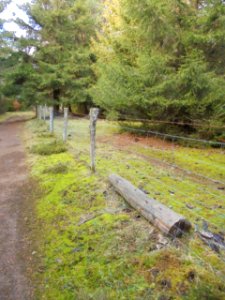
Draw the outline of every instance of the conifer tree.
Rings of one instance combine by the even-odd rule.
[[[0,113],[4,113],[7,109],[7,102],[4,96],[3,90],[4,82],[4,75],[6,68],[7,64],[6,61],[10,55],[11,51],[12,42],[13,38],[12,34],[11,34],[4,29],[4,20],[0,19]],[[1,0],[0,3],[0,13],[1,13],[5,10],[7,6],[11,1],[9,0]]]
[[[95,34],[96,12],[95,1],[91,0],[66,0],[62,1],[58,0],[35,0],[30,4],[22,5],[21,8],[26,12],[29,17],[29,24],[18,18],[17,23],[22,29],[26,31],[26,36],[16,39],[13,49],[13,57],[9,59],[14,62],[14,68],[5,73],[5,84],[3,89],[5,94],[12,97],[14,95],[18,97],[28,104],[44,103],[48,103],[58,108],[59,104],[85,103],[92,102],[88,92],[88,88],[93,79],[93,73],[91,69],[92,57],[90,50],[90,38]]]
[[[69,104],[89,101],[90,97],[87,91],[89,85],[93,79],[93,75],[90,67],[92,62],[89,43],[90,39],[94,34],[95,28],[94,8],[92,2],[88,0],[81,1],[81,0],[74,1],[70,0],[63,1],[55,0],[37,0],[34,4],[30,6],[29,11],[30,16],[38,26],[39,43],[34,54],[35,58],[36,74],[38,83],[38,96],[41,101],[47,101],[44,99],[50,99],[54,104],[56,108],[59,103]]]
[[[103,107],[108,112],[114,112],[136,116],[177,121],[204,118],[217,118],[217,114],[224,103],[225,86],[224,81],[224,58],[223,54],[225,30],[224,24],[225,10],[224,2],[220,0],[200,1],[160,0],[144,1],[132,0],[111,1],[105,1],[102,28],[93,44],[93,48],[97,57],[97,62],[94,69],[98,79],[96,84],[92,87],[92,93],[96,103]],[[225,117],[220,110],[220,118]]]

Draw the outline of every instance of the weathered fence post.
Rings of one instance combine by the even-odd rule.
[[[50,107],[49,109],[50,113],[49,125],[49,129],[50,133],[53,133],[54,131],[54,107]]]
[[[38,117],[38,105],[35,105],[35,115],[38,120],[39,115]]]
[[[41,120],[44,120],[44,108],[42,104],[40,107]]]
[[[46,103],[43,108],[43,120],[46,121],[46,114],[47,110]]]
[[[68,115],[69,109],[65,107],[64,110],[64,120],[63,135],[63,141],[65,142],[67,140],[67,136],[68,122]]]
[[[39,104],[37,107],[38,119],[41,120],[41,106]]]
[[[95,156],[96,142],[95,137],[96,139],[96,125],[99,113],[99,109],[97,108],[92,108],[90,111],[90,133],[91,145],[90,149],[91,163],[91,169],[94,173],[96,169],[95,164]]]

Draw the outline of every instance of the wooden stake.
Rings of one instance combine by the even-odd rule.
[[[43,108],[43,120],[46,121],[46,116],[47,110],[46,103]]]
[[[54,107],[51,107],[49,108],[50,114],[49,129],[50,133],[53,133],[54,131]]]
[[[68,108],[64,108],[64,121],[63,136],[63,141],[66,142],[67,138],[68,121],[68,114],[69,110]]]
[[[44,109],[42,104],[40,107],[40,112],[41,120],[45,119],[44,118]]]
[[[37,107],[38,117],[38,119],[41,120],[41,106],[39,104]]]
[[[164,205],[157,201],[148,197],[144,192],[139,189],[135,187],[128,181],[117,175],[113,174],[109,176],[109,180],[119,194],[125,198],[130,205],[134,208],[141,214],[149,221],[157,227],[164,233],[176,237],[180,237],[185,231],[189,231],[191,227],[191,223],[182,216],[178,214]]]
[[[99,109],[97,108],[92,108],[90,111],[90,133],[91,145],[90,149],[91,163],[91,168],[92,172],[95,172],[96,168],[95,163],[95,159],[96,141],[96,125],[99,113]]]

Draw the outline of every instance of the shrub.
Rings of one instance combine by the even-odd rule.
[[[2,114],[8,111],[8,103],[5,99],[1,98],[1,95],[0,97],[0,114]]]
[[[56,154],[68,151],[64,143],[60,141],[56,141],[55,139],[55,141],[48,143],[34,145],[31,149],[31,153],[42,155],[49,155]]]

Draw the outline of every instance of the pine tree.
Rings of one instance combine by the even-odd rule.
[[[7,66],[7,62],[6,62],[12,51],[11,49],[13,41],[13,35],[5,30],[4,29],[4,20],[0,19],[0,113],[4,113],[8,108],[8,104],[4,96],[3,89],[4,84],[5,80],[4,81],[4,76]],[[11,1],[9,0],[3,0],[1,1],[0,2],[0,13],[2,13],[7,6]]]
[[[103,17],[104,22],[96,40],[93,45],[97,60],[95,71],[98,80],[91,90],[96,103],[103,107],[106,111],[143,117],[163,119],[173,121],[181,121],[189,119],[210,118],[215,118],[220,107],[223,107],[225,90],[224,79],[224,58],[223,54],[225,30],[224,25],[224,2],[219,0],[203,1],[157,0],[148,1],[128,0],[114,1],[105,1]]]
[[[27,105],[39,103],[47,103],[53,105],[58,108],[59,104],[85,103],[87,106],[91,99],[88,90],[89,85],[93,82],[94,78],[91,68],[93,57],[90,50],[90,39],[95,34],[96,16],[96,10],[95,1],[91,0],[79,0],[75,1],[69,0],[62,1],[56,0],[36,0],[30,4],[22,5],[21,8],[26,12],[29,17],[29,23],[19,19],[17,20],[17,24],[26,31],[26,36],[16,39],[13,45],[12,56],[8,57],[8,72],[5,72],[5,77],[3,89],[4,93],[9,97],[16,97],[21,99]],[[12,63],[15,65],[11,68]]]
[[[68,1],[50,0],[46,1],[38,0],[29,8],[30,17],[39,25],[39,43],[34,54],[35,58],[36,74],[38,82],[38,96],[41,101],[48,99],[56,106],[60,103],[67,104],[85,102],[90,101],[90,97],[87,91],[89,85],[93,80],[93,75],[90,67],[92,62],[89,44],[90,38],[94,35],[95,25],[94,10],[93,3],[88,0],[83,1],[79,0],[75,1],[67,0]]]

